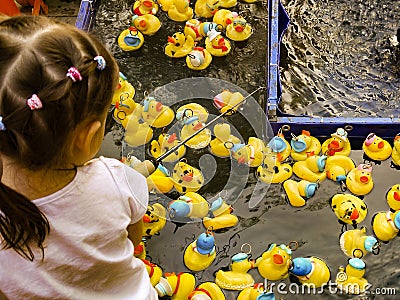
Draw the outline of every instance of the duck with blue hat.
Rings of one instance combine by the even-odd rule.
[[[350,142],[348,138],[348,134],[346,130],[342,128],[338,128],[335,133],[331,134],[331,138],[330,138],[323,142],[322,147],[322,153],[325,155],[329,156],[340,155],[349,156],[351,152],[351,146]]]
[[[339,267],[335,282],[336,282],[338,289],[348,294],[357,295],[364,293],[369,285],[368,281],[364,278],[366,265],[364,261],[360,258],[355,257],[349,259],[346,268],[342,266]]]
[[[281,162],[286,160],[290,155],[291,151],[291,147],[289,143],[285,138],[283,134],[281,128],[276,135],[268,142],[267,147],[271,149],[273,155],[276,155],[277,159]]]
[[[186,104],[179,107],[176,111],[176,119],[182,123],[183,124],[185,118],[189,117],[196,116],[199,118],[200,122],[205,123],[208,119],[209,113],[206,108],[205,108],[201,105],[195,102],[191,102],[191,103]]]
[[[172,109],[158,101],[153,97],[146,97],[143,102],[142,117],[144,121],[152,127],[158,128],[162,128],[167,126],[175,119],[175,115]]]
[[[393,239],[398,235],[400,227],[400,211],[392,212],[390,210],[386,212],[379,212],[374,215],[372,219],[372,228],[375,236],[381,241],[386,243]]]
[[[193,192],[187,192],[186,194],[182,195],[176,200],[171,201],[168,205],[168,211],[171,219],[196,218],[201,218],[205,217],[208,213],[209,209],[209,205],[207,201],[203,197],[197,193]]]
[[[210,210],[212,217],[207,216],[203,218],[203,225],[207,228],[213,228],[214,231],[222,229],[229,228],[237,225],[238,221],[238,217],[234,214],[233,215],[233,210],[232,206],[226,203],[221,196],[215,200],[211,203]]]
[[[184,252],[184,263],[186,267],[192,271],[201,271],[205,269],[211,265],[214,260],[216,256],[216,249],[214,236],[211,230],[207,230],[207,232],[199,235],[197,239],[187,246]]]
[[[122,31],[119,35],[117,41],[120,48],[124,51],[135,51],[141,48],[144,42],[144,37],[142,33],[135,27],[134,26],[130,26],[129,28]]]
[[[201,131],[185,142],[186,146],[193,149],[200,149],[204,148],[208,146],[211,140],[211,132],[209,128],[204,128],[205,124],[200,121],[199,116],[195,115],[185,115],[182,119],[183,126],[180,132],[180,140],[184,140],[196,133],[197,131]]]
[[[293,173],[301,179],[306,180],[312,182],[322,182],[326,177],[325,167],[327,156],[323,155],[317,155],[309,153],[307,158],[304,160],[295,162],[293,166]]]
[[[301,207],[305,205],[307,200],[315,195],[316,190],[319,188],[319,184],[311,182],[304,180],[297,181],[290,179],[283,182],[283,187],[286,194],[287,200],[291,206],[296,207]]]
[[[296,136],[292,133],[292,138],[290,143],[291,145],[291,157],[296,161],[300,161],[304,160],[311,155],[318,155],[321,150],[321,145],[318,139],[313,136],[311,136],[310,132],[306,130],[302,130],[301,135]]]
[[[240,292],[237,298],[237,300],[275,300],[275,296],[273,292],[264,288],[264,284],[262,283],[257,283],[250,287],[246,288]]]
[[[374,235],[366,235],[367,229],[364,225],[359,229],[346,230],[341,234],[339,240],[340,247],[344,254],[350,257],[357,255],[359,255],[363,257],[369,253],[379,254],[380,244]]]
[[[237,144],[227,145],[231,153],[231,157],[237,161],[239,165],[247,165],[250,167],[256,167],[260,166],[263,162],[265,154],[267,150],[266,146],[263,140],[255,137],[249,137],[247,144],[243,144],[241,143]]]
[[[292,264],[290,270],[290,274],[294,276],[301,284],[306,285],[310,285],[318,288],[328,283],[331,277],[331,273],[329,268],[325,261],[320,258],[313,256],[308,257],[297,257],[292,260]]]

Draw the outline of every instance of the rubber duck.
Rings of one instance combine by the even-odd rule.
[[[327,264],[321,259],[317,257],[312,256],[310,257],[297,257],[292,260],[292,265],[289,271],[298,279],[301,284],[306,285],[310,285],[314,287],[318,288],[328,283],[330,279],[331,275],[330,270]]]
[[[201,188],[204,183],[204,179],[203,175],[200,170],[187,164],[182,158],[178,163],[175,164],[172,174],[172,179],[174,183],[174,186],[177,191],[181,193],[193,192],[197,192]]]
[[[349,194],[345,194],[339,193],[332,196],[329,200],[330,206],[337,217],[340,223],[345,224],[352,224],[355,228],[356,225],[364,220],[367,214],[367,206],[365,202],[356,196]]]
[[[223,289],[232,290],[242,290],[248,287],[252,287],[255,282],[251,274],[247,273],[250,269],[254,267],[254,261],[250,261],[247,253],[240,252],[234,255],[231,259],[230,269],[229,271],[219,270],[216,273],[215,283]]]
[[[252,286],[254,287],[249,287],[242,290],[239,294],[237,300],[275,300],[275,296],[273,292],[271,291],[265,291],[262,283],[257,283]]]
[[[224,300],[226,299],[224,294],[218,285],[213,282],[205,282],[196,287],[195,290],[190,293],[188,297],[188,300]]]
[[[163,165],[159,164],[156,170],[146,178],[147,183],[149,191],[154,193],[156,192],[164,194],[169,192],[173,189],[174,185],[174,183],[167,168],[166,169]]]
[[[231,134],[231,128],[229,124],[227,123],[220,123],[215,125],[213,130],[215,138],[211,141],[209,145],[210,147],[210,152],[214,155],[218,157],[229,157],[230,153],[229,149],[224,145],[229,144],[238,144],[241,142],[240,139],[235,136]]]
[[[134,247],[134,257],[141,259],[145,259],[147,254],[146,251],[145,244],[142,240],[139,244]]]
[[[237,225],[238,221],[238,217],[232,213],[233,209],[231,205],[227,204],[222,198],[223,197],[219,197],[211,203],[210,210],[212,217],[203,217],[203,224],[205,228],[212,228],[213,231],[217,230],[233,227]]]
[[[346,230],[340,235],[339,242],[341,248],[345,255],[352,257],[359,257],[357,256],[363,257],[367,254],[371,252],[377,254],[379,250],[379,244],[377,240],[374,236],[369,236],[366,234],[367,230],[365,226],[364,226],[359,229]]]
[[[387,191],[386,196],[386,200],[391,210],[394,211],[400,210],[400,184],[395,184],[397,185],[394,185]]]
[[[157,1],[160,6],[161,10],[165,11],[163,12],[168,12],[168,11],[171,6],[173,2],[172,0],[157,0]]]
[[[159,282],[163,272],[161,268],[156,264],[155,264],[150,261],[145,259],[141,259],[145,265],[150,278],[150,281],[153,287],[157,285]]]
[[[379,212],[374,215],[372,219],[372,228],[375,236],[381,241],[386,243],[396,237],[399,231],[400,227],[400,211],[392,212],[388,211],[386,212]]]
[[[356,168],[356,166],[353,160],[347,156],[341,155],[335,155],[331,156],[328,156],[326,160],[325,167],[327,178],[332,180],[338,183],[346,181],[346,177],[349,172],[355,168]]]
[[[327,156],[323,155],[322,156],[316,155],[312,155],[308,154],[309,156],[304,160],[295,162],[293,166],[293,173],[301,179],[306,180],[312,182],[317,182],[317,181],[321,182],[325,179],[327,174],[325,171],[325,167]]]
[[[189,273],[183,272],[178,274],[172,273],[164,273],[165,277],[161,277],[159,283],[155,285],[154,289],[155,288],[157,292],[159,297],[167,296],[171,297],[171,300],[181,300],[188,299],[189,294],[194,290],[195,286],[195,277]]]
[[[362,259],[358,258],[350,258],[346,267],[340,266],[335,281],[339,290],[348,294],[358,295],[364,293],[369,286],[368,281],[364,278],[366,265]]]
[[[350,171],[347,175],[346,180],[346,185],[350,192],[356,195],[361,196],[368,194],[373,189],[374,183],[372,179],[372,166],[369,164],[361,164],[356,167]]]
[[[219,3],[220,7],[226,8],[230,8],[236,6],[237,4],[237,0],[219,0]]]
[[[271,154],[276,156],[277,160],[281,162],[285,161],[290,155],[291,151],[291,147],[289,143],[284,137],[284,136],[280,130],[279,131],[276,136],[275,136],[268,142],[267,147],[271,150]]]
[[[132,10],[133,10],[133,13],[139,16],[150,14],[155,15],[158,11],[158,4],[153,0],[136,0],[134,3]]]
[[[374,133],[370,133],[365,140],[362,146],[364,153],[367,157],[373,161],[382,161],[387,159],[391,156],[392,150],[390,143],[378,136]]]
[[[292,135],[291,146],[291,157],[296,161],[300,161],[304,160],[310,155],[306,154],[309,153],[317,155],[320,153],[321,149],[321,145],[318,139],[312,136],[311,135],[309,131],[303,130],[302,129],[302,134],[298,136]]]
[[[152,139],[153,135],[153,130],[149,127],[147,123],[140,123],[138,117],[134,115],[130,115],[122,120],[122,125],[125,129],[124,140],[129,146],[134,147],[140,146],[146,144]]]
[[[263,162],[264,158],[264,154],[266,153],[266,147],[264,141],[258,138],[254,137],[249,137],[247,144],[239,144],[225,145],[230,149],[231,155],[239,164],[245,164],[251,167],[256,167],[260,166]]]
[[[263,278],[274,281],[281,280],[288,277],[292,259],[292,250],[287,246],[283,244],[279,245],[272,243],[269,247],[262,255],[262,256],[256,259],[255,267],[257,267],[260,274]]]
[[[175,116],[173,110],[169,107],[164,105],[153,97],[146,97],[144,100],[142,112],[142,117],[146,123],[147,123],[152,127],[158,128],[162,128],[167,126],[174,120]]]
[[[127,77],[121,72],[119,72],[119,81],[113,96],[111,105],[116,105],[117,102],[123,101],[127,99],[133,99],[135,95],[135,89],[132,84],[128,81]]]
[[[192,51],[187,55],[186,59],[186,63],[189,68],[193,70],[202,70],[208,67],[212,61],[212,57],[209,51],[206,49],[202,47],[194,47]]]
[[[394,139],[393,148],[391,156],[392,161],[391,162],[392,166],[393,166],[398,169],[400,168],[400,133],[396,135],[396,136]]]
[[[229,41],[223,37],[219,31],[214,30],[210,31],[205,41],[205,45],[207,50],[209,51],[211,55],[221,57],[219,56],[224,56],[229,54],[231,50],[231,45]]]
[[[143,236],[146,237],[150,237],[154,235],[159,235],[160,232],[164,227],[166,223],[166,209],[162,205],[158,203],[155,203],[151,205],[148,205],[147,210],[143,217]]]
[[[305,205],[307,200],[313,196],[318,188],[318,184],[304,180],[298,182],[294,180],[289,179],[283,182],[283,187],[286,194],[287,199],[290,205],[294,207],[301,207]]]
[[[164,52],[167,56],[175,58],[185,57],[186,56],[193,50],[194,46],[194,42],[193,37],[189,35],[185,36],[185,34],[181,32],[177,32],[172,35],[173,36],[168,36],[168,42],[164,49]]]
[[[193,10],[189,5],[190,0],[172,0],[172,4],[169,8],[168,12],[168,16],[171,20],[179,22],[182,22],[187,21],[193,17]]]
[[[185,118],[189,118],[193,116],[197,116],[200,122],[206,122],[208,119],[209,114],[207,110],[201,105],[197,103],[193,102],[181,106],[177,109],[176,114],[176,119],[182,123],[184,122]]]
[[[132,22],[133,24],[142,34],[147,35],[154,35],[161,27],[161,23],[159,19],[155,16],[151,14],[148,14],[140,16],[135,14],[132,18]]]
[[[238,14],[229,10],[225,9],[220,9],[214,14],[213,18],[213,22],[221,26],[225,29],[229,24],[232,24],[233,20],[234,17],[238,17]]]
[[[198,30],[201,36],[206,38],[209,32],[209,31],[214,30],[221,31],[221,26],[213,22],[202,22],[200,25]]]
[[[154,158],[158,158],[166,152],[180,143],[180,141],[175,133],[169,134],[163,133],[159,135],[157,140],[151,141],[150,148],[150,153]],[[173,162],[177,161],[183,157],[186,153],[186,149],[184,145],[181,145],[173,152],[163,159],[163,162]]]
[[[225,90],[215,96],[213,100],[214,105],[218,108],[221,113],[225,113],[229,110],[231,111],[228,114],[236,112],[240,105],[238,104],[243,101],[244,97],[240,92],[232,92],[228,90]]]
[[[202,23],[203,22],[197,19],[191,19],[185,22],[184,33],[186,36],[190,35],[193,39],[195,41],[199,41],[203,39],[203,35],[201,35],[200,31],[200,27]]]
[[[338,128],[335,133],[331,134],[331,138],[330,138],[323,142],[322,146],[321,146],[323,155],[332,156],[336,154],[347,156],[349,156],[351,152],[351,145],[349,140],[348,137],[347,131],[342,128]]]
[[[271,154],[267,154],[264,159],[263,164],[258,167],[256,171],[257,178],[268,184],[282,183],[283,182],[291,177],[293,173],[292,166],[286,163],[281,164],[277,157]]]
[[[133,51],[137,50],[141,48],[144,42],[144,35],[133,26],[130,26],[129,28],[122,31],[118,37],[117,42],[120,48],[124,51]]]
[[[215,13],[217,12],[220,7],[220,1],[218,0],[197,0],[195,4],[195,14],[199,17],[208,18],[212,18]]]
[[[244,41],[248,39],[253,33],[253,29],[249,23],[242,16],[238,15],[239,16],[234,17],[232,23],[227,26],[226,29],[226,34],[228,38],[234,41]]]
[[[120,96],[120,100],[116,102],[114,107],[112,116],[116,123],[121,124],[123,120],[131,115],[135,115],[139,120],[141,117],[143,107],[140,104],[135,102],[132,98],[127,98],[127,94],[121,94]]]
[[[187,192],[186,194],[179,196],[179,198],[175,200],[170,201],[168,205],[168,211],[171,219],[192,218],[202,218],[207,216],[209,209],[209,205],[207,201],[200,195],[194,192]]]
[[[213,262],[216,256],[216,249],[214,236],[211,231],[208,231],[199,235],[197,239],[190,244],[186,248],[184,252],[184,263],[186,267],[192,271],[201,271],[209,267]]]
[[[180,140],[184,140],[198,131],[201,130],[198,134],[195,135],[190,139],[185,142],[186,146],[193,149],[200,149],[204,148],[208,146],[211,140],[211,131],[207,128],[203,129],[204,125],[205,124],[200,121],[198,116],[195,115],[190,117],[183,117],[182,123],[184,124],[180,132]]]

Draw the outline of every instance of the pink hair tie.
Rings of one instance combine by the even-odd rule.
[[[66,76],[71,78],[73,81],[74,82],[78,81],[82,81],[83,78],[82,77],[80,73],[77,68],[73,67],[70,67],[67,72],[66,75]]]
[[[42,108],[43,106],[43,105],[39,97],[35,94],[33,94],[26,102],[28,106],[31,110],[37,110]]]

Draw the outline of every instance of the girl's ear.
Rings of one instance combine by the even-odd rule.
[[[82,155],[88,157],[93,154],[93,151],[97,151],[97,149],[93,149],[93,144],[96,134],[101,127],[102,125],[100,121],[96,120],[85,124],[81,126],[77,129],[74,141],[74,150],[79,152],[75,154]]]

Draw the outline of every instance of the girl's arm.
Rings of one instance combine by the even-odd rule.
[[[8,300],[8,298],[3,294],[1,290],[0,291],[0,300]]]
[[[141,241],[143,233],[143,229],[144,229],[143,225],[143,221],[142,219],[136,223],[132,224],[130,224],[127,228],[128,234],[128,238],[132,241],[134,246],[136,247]],[[1,297],[0,300],[2,300]]]

